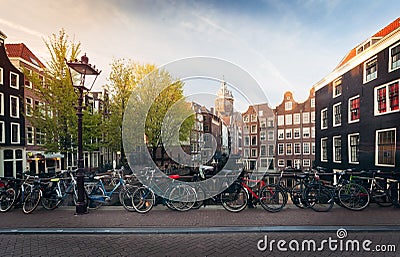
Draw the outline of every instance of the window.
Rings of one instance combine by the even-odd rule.
[[[10,73],[10,87],[12,88],[19,89],[19,75],[15,73],[11,72]]]
[[[303,124],[308,124],[310,121],[310,117],[309,112],[305,112],[304,114],[303,112]]]
[[[301,153],[301,144],[299,143],[294,143],[294,154],[296,155],[300,155]]]
[[[315,112],[311,112],[311,123],[315,123]]]
[[[349,123],[351,123],[359,121],[360,117],[360,97],[358,96],[356,96],[349,99]]]
[[[25,87],[30,88],[32,88],[32,82],[30,80],[29,81],[27,77],[25,77],[25,82],[24,80]],[[28,69],[27,70],[29,73],[29,75],[32,75],[32,70]]]
[[[294,124],[300,124],[300,114],[299,113],[295,113],[293,116],[294,122]]]
[[[352,134],[348,135],[348,141],[349,147],[348,145],[349,151],[349,163],[356,164],[360,163],[359,162],[359,147],[360,137],[358,133],[356,134]]]
[[[10,123],[11,127],[11,144],[19,144],[20,142],[20,124],[18,123]]]
[[[275,146],[273,144],[269,144],[268,147],[268,155],[270,156],[274,156],[275,154]]]
[[[5,143],[5,123],[4,121],[0,121],[0,143]]]
[[[37,128],[36,129],[36,145],[44,145],[45,143],[45,133],[41,130]]]
[[[288,111],[292,110],[292,102],[291,101],[287,101],[286,103],[285,101],[285,110]]]
[[[340,136],[337,136],[333,137],[333,153],[334,153],[333,157],[333,161],[337,163],[340,163],[342,159],[341,156],[341,138]]]
[[[310,154],[310,143],[306,142],[308,143],[303,143],[303,154],[308,155]]]
[[[284,155],[284,144],[278,144],[278,155]]]
[[[260,150],[260,155],[262,156],[266,156],[267,152],[266,149],[267,151],[266,146],[267,145],[261,145]]]
[[[266,126],[266,122],[267,121],[264,120],[260,121],[260,126],[261,128],[265,128]]]
[[[315,155],[316,150],[315,152],[316,149],[315,148],[315,143],[313,143],[315,142],[311,143],[311,154],[314,155]]]
[[[249,149],[245,149],[244,152],[244,157],[249,157],[250,156],[250,152]]]
[[[292,115],[291,114],[287,114],[286,116],[285,114],[285,120],[286,124],[285,122],[286,125],[291,125],[292,123]]]
[[[278,140],[284,140],[284,129],[279,129],[278,132]]]
[[[256,146],[257,144],[257,136],[252,136],[251,139],[251,144],[252,146]]]
[[[311,98],[310,101],[310,106],[311,108],[315,108],[315,98]]]
[[[285,138],[288,139],[292,139],[292,129],[287,129],[285,130],[286,136]]]
[[[375,115],[377,115],[395,112],[399,111],[399,81],[395,81],[397,82],[391,82],[386,85],[375,88]]]
[[[245,122],[249,122],[249,117],[250,116],[246,115],[244,116],[243,117],[243,121]]]
[[[377,78],[377,58],[375,57],[364,63],[364,83],[366,83],[376,78]]]
[[[34,131],[33,127],[28,127],[30,126],[26,127],[26,135],[27,145],[34,145]]]
[[[311,127],[311,138],[315,138],[315,127]]]
[[[255,114],[251,114],[251,122],[256,122],[257,120],[257,115]]]
[[[283,126],[284,124],[284,115],[278,115],[278,126]]]
[[[250,137],[249,136],[245,136],[244,139],[244,146],[249,146],[250,144]]]
[[[278,159],[278,166],[280,167],[284,167],[285,165],[285,160],[283,159]]]
[[[397,45],[389,49],[389,72],[390,72],[399,68],[400,68],[400,44],[397,44]]]
[[[270,118],[267,120],[267,126],[270,127],[274,127],[274,120]]]
[[[14,96],[10,96],[10,117],[15,118],[19,118],[19,98]]]
[[[247,125],[246,124],[243,128],[243,132],[247,134],[249,133],[249,126]]]
[[[300,137],[300,128],[294,128],[294,139],[299,139]]]
[[[306,127],[304,128],[303,129],[303,138],[309,138],[310,136],[310,128]]]
[[[251,150],[251,157],[257,157],[257,149],[253,148]]]
[[[4,115],[4,94],[0,92],[0,115]]]
[[[259,116],[263,116],[263,110],[259,110],[258,115]]]
[[[257,133],[257,125],[251,125],[251,133]]]
[[[274,131],[273,130],[269,130],[268,133],[268,141],[273,141],[274,139]]]
[[[333,96],[334,98],[341,95],[342,93],[342,78],[340,78],[336,80],[333,83]]]
[[[379,130],[376,133],[376,165],[387,166],[395,166],[396,141],[396,130],[394,127],[393,129]]]
[[[292,155],[292,144],[291,143],[287,143],[286,146],[286,155]]]
[[[310,159],[303,159],[303,167],[310,167]]]
[[[327,145],[328,139],[326,138],[322,138],[321,141],[321,161],[325,161],[329,160],[327,158],[328,155],[327,154]]]
[[[338,104],[333,105],[333,124],[334,128],[336,126],[340,126],[341,124],[341,103],[336,103]]]
[[[3,69],[4,68],[0,67],[0,85],[3,85],[4,81],[3,83]]]
[[[26,101],[26,115],[28,116],[32,116],[33,112],[33,102],[32,98],[28,98],[27,96]]]
[[[261,141],[265,141],[266,139],[266,131],[261,131],[260,134],[260,139]]]
[[[328,128],[328,116],[327,118],[328,113],[327,109],[323,109],[322,111],[321,109],[321,129],[325,129]]]

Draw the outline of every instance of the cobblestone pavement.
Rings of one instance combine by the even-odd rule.
[[[9,212],[0,214],[0,256],[268,256],[400,256],[399,251],[395,252],[400,246],[400,210],[393,208],[382,208],[373,205],[361,212],[354,212],[338,207],[326,213],[318,213],[311,210],[303,210],[290,206],[278,213],[269,213],[261,208],[247,209],[239,213],[231,213],[218,206],[210,206],[201,209],[184,212],[172,211],[163,206],[158,206],[145,215],[126,211],[121,207],[103,207],[83,215],[74,215],[75,207],[63,207],[49,212],[40,207],[34,213],[26,215],[19,209],[14,209]],[[322,251],[301,251],[304,239],[306,248],[312,239],[316,244],[316,249],[321,248],[322,241],[330,239],[338,246],[337,251],[330,251],[328,241],[323,244]],[[121,233],[109,233],[103,228],[118,229],[149,229],[145,232]],[[387,252],[363,251],[362,244],[366,239],[372,242],[366,246],[374,250],[377,245],[386,247]],[[346,251],[347,240],[352,248],[353,241],[358,239],[360,251]],[[55,232],[49,233],[43,231],[50,229],[62,230],[62,229],[83,229],[76,233]],[[337,233],[339,228],[347,228],[347,236],[339,238]],[[278,245],[283,243],[283,239],[287,243],[281,246],[289,251],[278,251]],[[187,233],[188,229],[204,229],[195,233]],[[267,241],[267,249],[261,252],[256,245],[263,247]],[[175,229],[175,232],[159,232],[160,229],[171,229]],[[299,251],[291,251],[289,247],[296,248],[296,241],[299,245]],[[30,229],[30,233],[22,233],[21,229]],[[301,227],[316,228],[309,230],[300,230]],[[243,228],[251,228],[243,234]],[[250,229],[265,228],[267,230],[252,230]],[[342,239],[342,252],[339,239]],[[351,227],[359,227],[353,231]],[[291,228],[289,232],[283,228]]]
[[[394,251],[399,247],[399,234],[393,233],[348,233],[347,238],[339,239],[335,233],[267,233],[263,234],[257,233],[228,233],[224,234],[176,234],[162,235],[156,234],[134,235],[130,234],[126,235],[33,235],[0,235],[0,248],[3,256],[193,256],[316,256],[399,256],[399,252]],[[371,251],[365,251],[362,245],[367,239],[372,242],[368,247]],[[279,240],[285,240],[286,244],[280,246],[288,251],[280,251],[277,245]],[[259,250],[257,245],[263,248],[266,236],[268,248],[264,251]],[[326,243],[321,246],[321,241],[333,239],[332,244]],[[297,247],[295,242],[299,243],[299,251],[291,251]],[[386,252],[378,252],[374,249],[386,249]],[[312,241],[316,242],[315,251],[313,246]],[[273,242],[271,248],[268,247]]]

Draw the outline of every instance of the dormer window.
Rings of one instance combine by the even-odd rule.
[[[292,102],[291,101],[287,101],[286,103],[285,101],[285,110],[287,111],[292,110]]]
[[[365,50],[369,48],[370,46],[374,44],[381,39],[379,38],[370,38],[359,46],[356,51],[357,55],[361,53]]]

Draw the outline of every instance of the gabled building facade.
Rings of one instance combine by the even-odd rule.
[[[400,17],[393,22],[351,50],[334,70],[314,86],[316,91],[316,146],[317,152],[316,165],[325,167],[331,170],[341,170],[349,168],[366,169],[377,169],[385,171],[399,171],[400,164],[399,145],[400,116],[399,107],[400,55]]]
[[[298,102],[294,100],[292,92],[285,92],[283,101],[275,109],[275,121],[277,129],[276,148],[276,168],[279,170],[286,168],[307,169],[311,168],[315,159],[315,106],[314,89],[311,89],[307,100],[303,102]]]
[[[5,44],[6,35],[0,31],[0,177],[15,177],[17,173],[22,173],[25,169],[26,156],[25,151],[25,120],[23,111],[24,109],[24,76],[22,72],[12,64],[7,55]]]

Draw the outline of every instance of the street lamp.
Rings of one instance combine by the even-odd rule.
[[[85,203],[84,174],[83,150],[82,129],[82,119],[83,115],[82,111],[83,107],[83,95],[84,91],[90,91],[92,88],[98,76],[101,72],[89,63],[89,59],[86,55],[82,56],[80,61],[76,60],[70,61],[65,60],[68,67],[69,73],[73,87],[78,89],[79,94],[78,99],[78,104],[76,108],[76,114],[78,118],[78,162],[77,183],[78,199],[76,205],[76,214],[83,214],[87,213],[87,203]],[[80,74],[80,82],[78,85],[74,85],[71,73],[71,69]],[[90,89],[85,87],[85,80],[87,75],[94,75],[95,77],[91,86]]]

